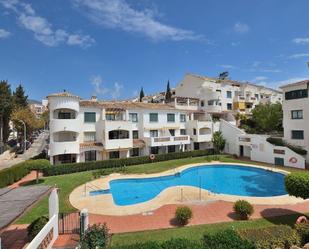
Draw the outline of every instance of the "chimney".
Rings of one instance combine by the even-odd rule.
[[[97,97],[94,95],[92,96],[91,97],[91,101],[95,101],[93,102],[97,101]]]

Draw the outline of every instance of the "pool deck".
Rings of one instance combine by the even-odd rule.
[[[210,162],[212,163],[203,163],[187,165],[163,172],[154,174],[130,174],[126,175],[118,174],[113,174],[103,177],[82,185],[73,190],[69,198],[72,205],[79,210],[86,208],[91,214],[119,216],[138,214],[146,215],[150,214],[164,205],[195,205],[193,204],[202,205],[219,201],[234,202],[240,199],[244,199],[255,205],[290,205],[304,202],[305,200],[286,195],[273,197],[250,197],[219,194],[215,194],[205,190],[194,187],[186,186],[177,186],[168,188],[164,190],[158,195],[155,198],[145,202],[126,206],[117,206],[114,202],[111,194],[105,194],[93,196],[88,195],[90,191],[101,189],[109,189],[109,181],[117,179],[142,178],[161,177],[159,176],[173,175],[184,170],[192,167],[221,164],[226,165],[235,165],[235,163]],[[288,174],[289,172],[281,170],[260,166],[248,164],[243,164],[237,163],[237,165],[247,166],[269,170],[285,174]]]

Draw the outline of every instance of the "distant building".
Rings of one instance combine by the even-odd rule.
[[[307,154],[306,159],[309,160],[309,99],[308,94],[309,84],[309,80],[306,80],[287,85],[280,87],[283,91],[284,95],[283,104],[283,115],[284,139],[289,143],[294,145],[299,146],[306,150],[307,150]]]
[[[30,108],[30,110],[34,113],[37,118],[40,118],[43,113],[47,110],[47,106],[48,102],[47,100],[42,100],[41,102],[34,100],[28,100],[28,104]]]

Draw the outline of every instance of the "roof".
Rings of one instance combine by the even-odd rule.
[[[48,98],[49,97],[74,97],[80,99],[80,97],[78,96],[65,91],[63,92],[50,94],[46,97]]]
[[[106,109],[125,109],[123,110],[130,109],[143,109],[164,110],[175,110],[180,111],[182,110],[176,108],[173,106],[168,104],[158,103],[148,103],[140,102],[120,101],[109,101],[111,102],[99,101],[84,100],[80,101],[80,106],[88,107],[98,107]]]
[[[281,91],[271,88],[255,84],[248,82],[244,82],[228,79],[222,79],[205,76],[201,76],[196,74],[191,73],[187,73],[187,75],[189,75],[193,77],[199,78],[206,81],[213,81],[217,83],[221,83],[233,85],[240,86],[250,85],[261,89],[267,89],[278,93],[282,93]]]
[[[51,191],[52,187],[48,186],[29,186],[25,187],[21,187],[13,189],[5,188],[0,189],[0,231],[12,223],[26,211],[26,210]]]
[[[301,81],[298,81],[298,82],[287,84],[279,87],[283,89],[284,88],[292,86],[297,86],[305,84],[308,84],[309,82],[309,80],[305,80]]]
[[[141,148],[145,146],[145,141],[141,139],[133,139],[133,147],[136,148]]]

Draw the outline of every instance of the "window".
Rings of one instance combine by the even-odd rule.
[[[117,120],[116,119],[116,118],[115,114],[106,114],[106,120],[111,121]]]
[[[75,119],[75,117],[74,113],[69,112],[65,112],[59,111],[58,115],[58,119]]]
[[[204,107],[204,101],[202,99],[201,103],[201,107]]]
[[[132,148],[134,149],[130,150],[130,155],[131,157],[135,157],[139,156],[139,148]]]
[[[294,119],[303,119],[303,111],[301,110],[292,110],[291,113],[291,118]]]
[[[138,122],[138,114],[136,113],[129,113],[129,120],[132,122]]]
[[[150,113],[149,116],[149,121],[152,122],[158,122],[158,113]]]
[[[169,132],[171,136],[175,136],[175,129],[169,129]]]
[[[294,139],[303,140],[304,138],[304,131],[302,130],[293,130],[291,131],[292,139]]]
[[[158,130],[150,130],[150,137],[158,137]]]
[[[168,147],[168,153],[171,153],[176,152],[176,146],[175,145],[171,145],[169,146]]]
[[[89,142],[96,141],[96,132],[84,132],[84,142]]]
[[[215,91],[221,93],[221,90],[217,90]]]
[[[186,135],[186,129],[180,129],[180,135]]]
[[[150,150],[150,154],[159,154],[159,147],[151,147]]]
[[[227,91],[226,94],[227,98],[232,98],[232,92],[231,91]]]
[[[84,122],[91,123],[96,122],[96,113],[94,112],[85,112],[84,115]]]
[[[232,104],[231,103],[227,103],[227,110],[232,110]]]
[[[120,155],[119,151],[113,151],[109,152],[109,158],[111,159],[115,159],[120,157]]]
[[[129,137],[129,131],[125,130],[111,130],[113,131],[109,131],[109,138],[110,140],[119,139],[128,139]]]
[[[138,130],[133,130],[133,139],[138,139],[139,137]]]
[[[193,131],[193,135],[196,135],[197,133],[196,129],[194,127]]]
[[[255,94],[255,97],[258,101],[259,99],[259,94]]]
[[[76,161],[75,155],[74,157],[72,154],[60,154],[62,155],[58,155],[58,162],[59,160],[62,164],[65,163],[75,163]]]
[[[298,99],[303,98],[307,98],[308,96],[308,90],[306,89],[299,89],[301,90],[297,90],[286,92],[285,95],[285,99],[287,100]]]
[[[171,113],[167,114],[167,122],[175,122],[175,114],[169,114]]]
[[[180,122],[186,122],[186,115],[184,114],[180,114]]]
[[[86,151],[85,154],[85,159],[86,163],[88,161],[96,161],[96,151],[94,150],[90,150],[92,151]]]

